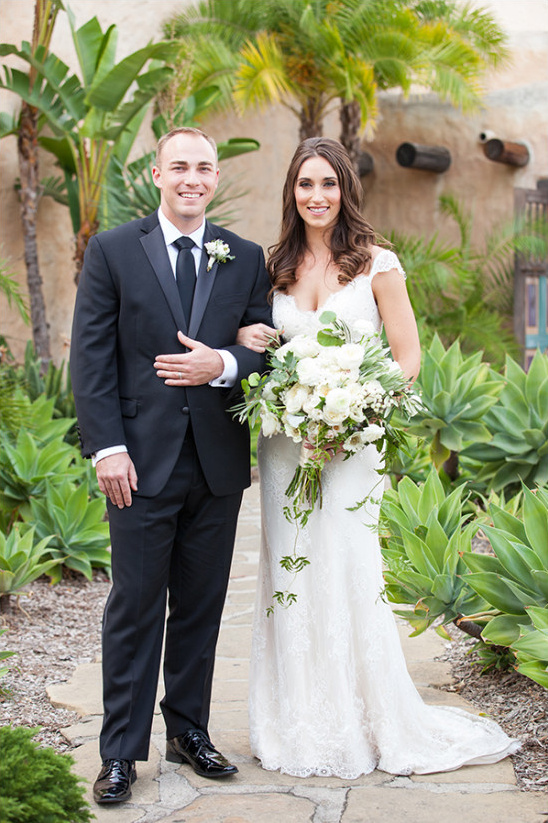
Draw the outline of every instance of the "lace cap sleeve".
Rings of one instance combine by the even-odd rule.
[[[373,261],[369,277],[371,279],[378,273],[395,269],[400,272],[405,280],[407,276],[396,254],[389,250],[383,249]]]

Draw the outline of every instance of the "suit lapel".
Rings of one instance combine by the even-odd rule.
[[[178,329],[186,333],[188,328],[181,304],[176,282],[167,252],[163,233],[157,221],[155,226],[144,236],[139,239],[159,281]],[[143,228],[147,229],[147,223]]]
[[[210,271],[207,271],[208,257],[205,247],[202,254],[201,262],[194,295],[188,335],[194,338],[197,334],[216,278],[218,267],[218,262],[214,262]],[[206,226],[204,234],[204,244],[218,237],[210,223],[206,220]]]

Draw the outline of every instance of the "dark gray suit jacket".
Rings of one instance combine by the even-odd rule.
[[[218,238],[229,245],[233,260],[214,264],[210,272],[206,272],[207,256],[204,251],[189,323],[184,316],[157,213],[94,236],[88,245],[76,300],[71,347],[71,373],[84,457],[112,445],[125,444],[137,470],[140,496],[156,496],[164,486],[177,461],[190,417],[199,458],[209,487],[215,495],[233,494],[249,485],[249,428],[236,422],[228,409],[236,402],[241,379],[254,371],[264,371],[265,357],[235,344],[238,327],[261,321],[271,326],[271,313],[267,299],[269,283],[261,247],[207,221],[204,242]],[[238,363],[238,382],[233,390],[202,385],[185,389],[166,386],[153,367],[156,355],[184,351],[176,337],[179,330],[213,348],[231,350]]]

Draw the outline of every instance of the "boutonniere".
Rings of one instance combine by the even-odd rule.
[[[215,262],[221,263],[235,259],[234,256],[230,255],[230,246],[222,241],[222,240],[218,239],[217,240],[208,242],[203,245],[208,255],[208,260],[207,271],[209,272]]]

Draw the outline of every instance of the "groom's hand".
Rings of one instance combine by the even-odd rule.
[[[137,474],[134,465],[126,451],[107,456],[99,460],[96,465],[96,473],[100,490],[107,496],[114,505],[121,509],[127,506],[131,506],[132,500],[132,491],[137,491]]]
[[[189,350],[185,353],[179,354],[165,354],[157,355],[154,365],[158,376],[163,379],[166,385],[175,386],[192,386],[206,384],[220,376],[224,370],[224,361],[218,352],[202,343],[186,336],[179,330],[178,335],[179,341]]]

